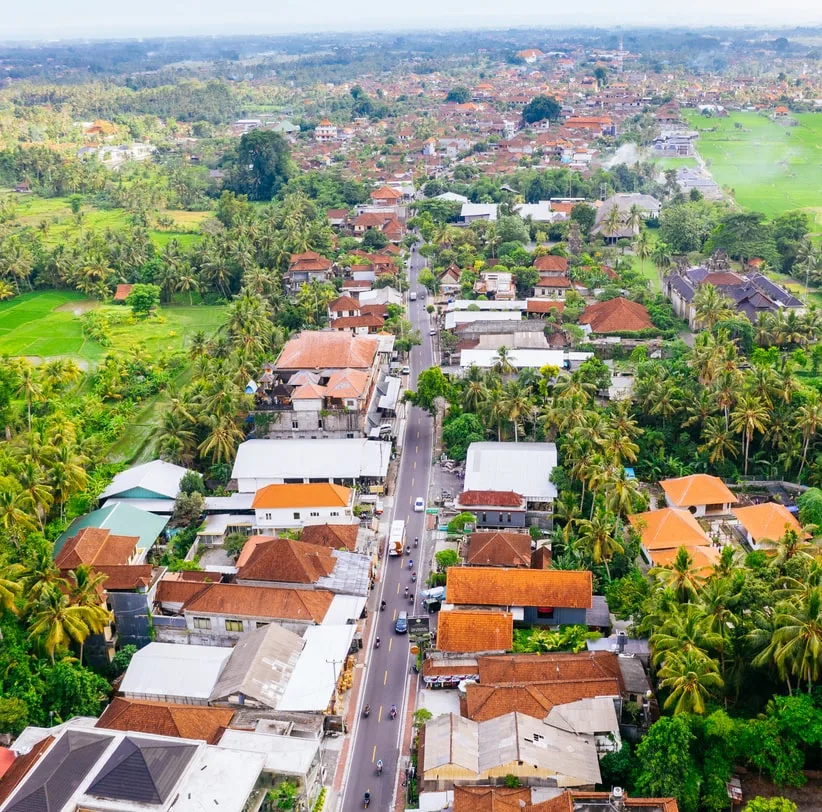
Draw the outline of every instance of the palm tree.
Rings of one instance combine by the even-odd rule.
[[[670,267],[672,262],[672,253],[669,246],[663,241],[657,240],[651,252],[651,258],[656,266],[661,276],[665,274],[661,273]]]
[[[238,444],[244,439],[244,434],[238,427],[232,415],[221,417],[212,413],[205,421],[208,431],[208,436],[198,447],[199,453],[204,456],[209,455],[213,463],[231,462],[234,458]]]
[[[71,604],[85,610],[83,618],[91,633],[100,634],[103,630],[112,620],[113,616],[102,604],[103,583],[108,576],[95,572],[89,565],[81,565],[69,572],[68,580],[69,588],[69,597]],[[83,660],[84,641],[80,641],[80,664]]]
[[[681,603],[686,603],[695,597],[705,579],[697,573],[693,566],[694,562],[686,547],[680,547],[677,551],[676,556],[669,566],[660,566],[652,568],[651,573],[668,588],[673,589]]]
[[[31,414],[32,402],[42,399],[43,395],[43,389],[36,368],[29,362],[23,359],[20,363],[19,374],[19,384],[17,388],[16,394],[24,398],[27,406],[28,424],[29,432],[32,427]]]
[[[12,564],[14,565],[7,565],[0,570],[0,609],[16,615],[18,611],[16,601],[22,591],[22,586],[19,580],[21,569],[20,565]]]
[[[39,641],[50,658],[53,665],[55,661],[55,651],[67,647],[72,640],[79,644],[83,643],[91,631],[86,619],[88,613],[84,607],[71,605],[68,598],[63,592],[52,590],[47,592],[35,607],[30,620],[29,637]]]
[[[615,239],[623,223],[622,215],[617,205],[615,204],[609,209],[602,222],[602,230],[609,239]]]
[[[709,650],[721,650],[723,643],[722,636],[710,630],[710,623],[702,608],[692,604],[683,604],[677,609],[668,606],[668,611],[660,614],[664,619],[651,636],[650,640],[654,663],[659,663],[671,652],[683,652],[692,651],[701,656],[706,657]],[[673,591],[665,589],[662,594],[669,593],[673,596]]]
[[[697,320],[701,324],[708,330],[712,330],[716,323],[735,315],[735,311],[730,300],[715,287],[710,284],[701,284],[693,299],[693,304]]]
[[[822,400],[817,390],[810,390],[805,394],[804,403],[796,412],[795,426],[802,434],[803,441],[801,465],[796,480],[801,483],[802,473],[805,465],[810,444],[822,424]]]
[[[516,370],[510,359],[510,351],[505,345],[498,347],[492,367],[493,372],[502,377],[514,374]]]
[[[624,552],[624,547],[616,538],[614,522],[605,510],[600,508],[594,514],[590,520],[584,519],[578,522],[578,539],[587,548],[594,563],[604,563],[610,582],[610,573],[608,562],[612,559],[614,554]]]
[[[501,406],[506,413],[508,419],[513,423],[515,443],[518,441],[518,425],[519,421],[529,410],[531,406],[531,402],[523,385],[516,380],[511,380],[503,389],[502,401]]]
[[[7,487],[0,490],[0,527],[10,536],[19,540],[20,532],[35,530],[38,524],[33,515],[29,512],[30,502],[26,494],[11,487]]]
[[[37,517],[42,531],[44,517],[54,502],[52,491],[46,483],[45,476],[40,466],[28,457],[23,463],[18,473],[18,481],[22,488],[22,495],[28,507]]]
[[[19,581],[22,587],[22,593],[30,606],[40,602],[47,593],[66,590],[66,583],[55,564],[50,550],[44,549],[37,552],[31,559],[24,563],[19,571]]]
[[[644,262],[651,256],[652,250],[650,239],[646,230],[640,230],[633,242],[633,250],[635,255],[640,259],[641,265],[641,271],[644,276]]]
[[[764,433],[770,422],[770,413],[767,407],[756,395],[744,394],[739,397],[736,406],[731,415],[731,428],[744,436],[744,474],[747,475],[750,446],[753,437],[756,432]]]
[[[720,417],[707,417],[701,433],[702,445],[698,446],[699,453],[708,453],[708,458],[711,464],[724,462],[726,453],[735,457],[738,452],[738,447]]]
[[[700,655],[692,650],[681,652],[673,652],[668,655],[658,673],[661,687],[671,691],[663,706],[667,709],[673,707],[673,714],[686,713],[703,714],[706,709],[706,700],[712,689],[720,689],[725,684],[718,672],[717,664],[714,660]]]
[[[634,233],[638,235],[645,219],[644,212],[638,204],[632,204],[625,219],[625,225]]]

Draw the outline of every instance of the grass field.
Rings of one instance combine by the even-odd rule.
[[[696,146],[720,187],[732,189],[735,200],[745,208],[762,212],[770,216],[793,209],[805,209],[815,217],[818,225],[822,229],[822,114],[814,113],[796,114],[798,126],[792,127],[779,124],[757,113],[744,112],[734,113],[725,118],[706,118],[692,110],[685,113],[689,126],[701,132]]]
[[[0,354],[45,358],[70,356],[85,366],[92,365],[111,350],[127,351],[137,343],[142,342],[151,354],[182,349],[197,329],[212,333],[223,323],[225,311],[224,306],[173,306],[161,308],[159,317],[143,321],[128,320],[121,324],[112,324],[111,331],[113,345],[108,349],[83,336],[79,314],[90,308],[107,308],[119,315],[129,310],[121,306],[105,305],[85,299],[82,294],[68,291],[46,291],[23,294],[0,304]]]
[[[661,171],[672,169],[678,169],[682,167],[687,167],[692,168],[697,166],[697,160],[693,157],[680,156],[680,157],[658,157],[653,158],[653,162],[658,166]]]

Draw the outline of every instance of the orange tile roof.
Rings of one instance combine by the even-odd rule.
[[[529,533],[499,532],[474,532],[468,538],[468,552],[466,558],[468,564],[478,566],[511,566],[530,567],[531,561],[531,546],[532,540]]]
[[[324,618],[333,599],[333,594],[329,591],[229,584],[211,584],[202,589],[184,605],[183,609],[188,612],[278,620],[288,620],[321,623]]]
[[[462,492],[458,498],[459,504],[463,506],[476,506],[520,508],[523,507],[523,500],[522,496],[512,491],[476,490],[467,490]]]
[[[282,538],[276,538],[257,545],[251,554],[246,564],[239,569],[237,575],[240,580],[266,581],[312,584],[332,573],[336,565],[336,560],[330,548]]]
[[[710,546],[695,546],[686,548],[689,555],[693,561],[693,570],[707,577],[720,559],[720,552],[718,548]],[[651,555],[653,565],[661,567],[670,567],[676,558],[679,548],[667,548],[653,551]]]
[[[687,507],[714,504],[737,503],[737,499],[724,483],[717,477],[705,474],[695,474],[693,475],[661,481],[660,484],[671,503],[677,507]]]
[[[133,288],[133,284],[118,284],[112,301],[125,301],[128,296],[131,292]]]
[[[65,542],[55,560],[56,566],[60,569],[73,569],[83,564],[106,566],[127,566],[137,547],[138,537],[112,535],[108,529],[87,527],[80,530],[76,535]]]
[[[388,186],[384,186],[370,193],[371,198],[377,200],[396,200],[402,197],[402,193]]]
[[[568,258],[556,255],[543,255],[535,258],[533,263],[533,267],[540,272],[556,272],[567,273],[568,269]],[[554,210],[554,203],[550,206]]]
[[[795,517],[784,505],[770,502],[766,503],[733,509],[732,512],[756,543],[762,540],[776,541],[782,537],[787,529],[792,529],[798,533],[802,532],[801,525]]]
[[[167,704],[154,702],[131,700],[115,697],[97,721],[94,727],[122,731],[133,731],[151,734],[206,741],[209,744],[216,744],[225,728],[229,726],[234,715],[234,710],[213,707]]]
[[[330,375],[325,388],[328,397],[341,398],[360,398],[365,394],[368,383],[368,375],[364,370],[345,368],[347,369],[336,370]],[[369,319],[374,317],[353,317]],[[339,320],[335,320],[335,326]]]
[[[646,308],[640,304],[621,297],[589,305],[579,317],[580,324],[589,324],[593,333],[603,333],[625,331],[637,331],[654,328]]]
[[[378,348],[378,339],[368,336],[357,336],[342,332],[328,331],[304,331],[286,343],[275,365],[279,369],[289,370],[308,369],[341,369],[346,367],[364,369],[371,367]]]
[[[513,616],[510,612],[463,610],[454,610],[441,612],[438,617],[437,640],[437,648],[442,651],[455,652],[503,651],[510,650],[513,644]]]
[[[256,492],[252,505],[254,509],[267,508],[301,508],[324,507],[346,507],[349,502],[351,493],[350,488],[330,483],[285,483],[268,485]]]
[[[453,792],[453,812],[521,812],[522,808],[519,801],[529,804],[531,797],[531,789],[526,787],[514,788],[487,786],[455,786]]]
[[[334,549],[344,549],[353,552],[356,547],[359,528],[357,524],[324,524],[320,525],[309,525],[302,529],[300,540],[308,544],[327,547]]]
[[[237,568],[242,568],[248,561],[258,545],[274,540],[278,536],[274,535],[266,535],[256,534],[248,537],[236,562]]]
[[[152,580],[153,568],[151,564],[143,564],[139,565],[109,566],[94,565],[94,573],[105,575],[106,578],[102,585],[104,590],[110,591],[119,590],[132,590],[148,586]]]
[[[349,296],[343,295],[334,300],[328,307],[329,311],[334,312],[354,311],[359,312],[360,308],[359,301]]]
[[[535,298],[528,298],[526,301],[526,312],[531,313],[547,313],[554,309],[559,313],[563,312],[565,308],[565,303],[561,301],[557,301],[549,299]]]
[[[712,543],[690,511],[670,508],[655,510],[629,516],[630,523],[640,534],[643,546],[649,551],[665,549],[676,549],[683,547],[708,546]]]
[[[544,718],[553,707],[587,698],[619,696],[621,692],[618,680],[611,678],[544,683],[521,683],[488,685],[480,683],[469,683],[466,687],[466,716],[474,721],[480,722],[489,720],[511,712],[517,712],[537,718]]]
[[[488,567],[453,567],[448,569],[448,598],[450,603],[466,605],[515,606],[540,606],[582,608],[590,608],[592,604],[592,575],[590,571],[507,569]]]
[[[485,684],[516,683],[547,683],[553,681],[571,681],[605,679],[615,679],[621,684],[622,678],[617,654],[607,651],[575,653],[561,652],[541,654],[514,654],[482,656],[478,658],[478,671],[481,683]]]

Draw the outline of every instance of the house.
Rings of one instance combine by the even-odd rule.
[[[326,213],[329,223],[332,228],[340,228],[345,226],[348,216],[348,211],[345,209],[328,209]]]
[[[116,504],[106,506],[73,520],[68,529],[62,533],[54,544],[55,562],[59,559],[62,550],[69,540],[76,537],[81,530],[89,528],[105,531],[113,538],[126,537],[136,537],[135,554],[124,557],[118,556],[119,565],[144,563],[147,555],[168,522],[168,517],[158,516],[128,504]],[[90,537],[99,540],[100,536],[94,535]],[[108,554],[104,554],[107,561],[111,558]],[[103,563],[102,557],[97,563]]]
[[[442,652],[469,653],[483,652],[487,653],[509,651],[513,644],[513,615],[509,612],[494,610],[480,610],[452,609],[454,610],[439,612],[437,628],[437,649]]]
[[[592,577],[590,572],[584,571],[529,569],[516,569],[472,566],[448,568],[447,602],[456,606],[501,607],[511,611],[516,621],[531,625],[559,626],[585,623],[586,610],[592,606]]]
[[[180,481],[189,469],[161,460],[154,460],[149,462],[131,467],[115,475],[112,481],[99,496],[100,501],[106,504],[124,502],[151,512],[172,513],[173,504],[179,492]]]
[[[260,754],[209,745],[202,741],[90,727],[87,719],[80,718],[49,729],[28,727],[14,745],[20,748],[37,748],[37,755],[27,766],[28,770],[11,791],[2,808],[6,812],[55,812],[59,810],[96,810],[102,812],[194,812],[207,808],[218,808],[224,812],[257,812],[265,799],[267,786],[261,779],[265,758]]]
[[[454,786],[452,812],[679,812],[676,798],[658,798],[630,797],[621,787],[615,787],[609,792],[595,792],[566,790],[546,798],[546,791],[538,787],[521,787],[513,789],[498,785],[481,786]]]
[[[322,524],[330,522],[357,522],[352,512],[353,504],[353,491],[347,487],[325,482],[323,483],[288,483],[267,485],[256,492],[252,505],[256,516],[255,526],[260,529],[300,528],[308,524]]]
[[[55,558],[55,565],[62,570],[73,570],[82,565],[125,566],[136,563],[138,558],[137,537],[112,535],[108,529],[86,527],[79,530],[76,535],[66,540]]]
[[[284,538],[271,538],[256,544],[237,574],[237,583],[264,586],[311,586],[342,594],[367,596],[370,586],[370,562],[367,556]]]
[[[401,192],[389,186],[383,186],[371,192],[370,197],[372,205],[382,207],[393,207],[398,205],[401,201],[403,196]]]
[[[391,442],[353,438],[349,439],[309,439],[279,440],[257,439],[245,441],[239,445],[232,470],[232,476],[240,493],[253,493],[270,484],[328,482],[337,484],[358,485],[363,488],[384,483],[391,457]]]
[[[545,274],[541,274],[539,279],[534,288],[534,296],[538,298],[545,298],[557,300],[564,300],[569,290],[573,290],[573,284],[568,276],[550,272]]]
[[[115,696],[97,721],[96,728],[126,732],[130,731],[177,738],[201,740],[209,744],[217,744],[226,727],[230,726],[235,713],[233,709],[132,700]]]
[[[534,259],[533,266],[542,275],[553,275],[566,276],[568,273],[568,259],[562,256],[546,254],[538,256]]]
[[[531,567],[532,538],[528,533],[497,532],[475,532],[470,534],[467,539],[467,545],[466,564],[473,566]]]
[[[473,288],[475,293],[479,295],[486,295],[490,300],[513,301],[516,295],[516,287],[513,280],[513,276],[510,272],[492,271],[485,271],[480,274],[480,279],[475,283]]]
[[[303,528],[300,540],[308,544],[322,546],[339,550],[355,551],[358,537],[358,526],[354,524],[320,524],[318,525],[309,525]]]
[[[125,302],[128,296],[131,292],[133,288],[133,284],[117,284],[113,300],[115,302]]]
[[[486,782],[512,775],[524,786],[594,787],[601,779],[594,736],[576,734],[520,713],[511,713],[479,724],[451,713],[435,717],[424,725],[418,770],[423,790],[441,791],[455,787]]]
[[[793,513],[788,510],[784,505],[771,502],[765,503],[732,509],[732,513],[739,522],[748,543],[752,549],[762,549],[764,542],[775,542],[782,538],[787,531],[793,531],[803,537],[802,527]]]
[[[683,509],[664,508],[629,516],[629,521],[639,534],[644,555],[650,563],[661,566],[671,563],[680,547],[687,548],[690,554],[699,556],[702,563],[713,557],[710,539],[690,512]]]
[[[336,140],[338,136],[338,128],[327,119],[322,119],[316,126],[314,132],[314,138],[316,142],[324,143]]]
[[[467,224],[480,220],[495,222],[498,216],[498,204],[470,203],[464,203],[461,208],[460,215],[460,222]]]
[[[579,321],[587,333],[602,334],[620,332],[638,332],[642,330],[655,329],[645,306],[622,297],[618,297],[610,300],[588,305],[580,316]]]
[[[461,289],[460,279],[461,271],[458,266],[452,263],[439,275],[438,279],[440,292],[444,295],[458,294]]]
[[[330,319],[334,319],[342,317],[359,316],[361,312],[359,300],[353,298],[344,294],[336,299],[328,305],[328,314]]]
[[[685,508],[698,517],[730,514],[731,506],[739,500],[718,477],[705,474],[695,474],[693,475],[660,481],[660,485],[665,493],[665,499],[668,506],[676,508]]]
[[[288,289],[292,293],[296,293],[302,285],[314,281],[325,282],[329,280],[333,274],[333,265],[331,261],[315,252],[309,251],[291,255],[288,269],[284,276],[284,280]]]
[[[527,318],[544,319],[554,313],[558,319],[565,307],[565,302],[548,298],[528,298],[526,301],[526,314]],[[564,297],[564,289],[556,292]],[[543,291],[550,292],[548,288],[543,288]]]
[[[467,453],[464,484],[464,491],[515,492],[523,497],[529,510],[550,510],[557,493],[556,488],[550,480],[553,470],[557,464],[557,452],[555,443],[536,443],[526,442],[512,443],[490,442],[476,442],[470,444]]]

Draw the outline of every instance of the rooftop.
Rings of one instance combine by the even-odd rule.
[[[610,300],[589,305],[585,309],[579,318],[580,324],[588,324],[594,333],[606,333],[626,331],[637,331],[654,328],[647,310],[644,305],[629,300],[622,297],[618,297]]]
[[[529,501],[550,501],[557,497],[556,487],[550,480],[551,473],[557,464],[557,451],[555,443],[526,443],[476,442],[469,445],[466,461],[464,487],[465,491],[513,491],[522,495]]]
[[[455,652],[506,651],[513,646],[513,617],[509,612],[495,611],[463,610],[442,611],[438,616],[437,639],[437,648],[441,651]]]
[[[488,565],[499,566],[530,567],[531,561],[531,547],[532,541],[529,533],[500,532],[474,532],[468,538],[468,551],[466,559],[469,565],[478,566]]]
[[[592,576],[590,571],[512,569],[492,567],[450,567],[448,571],[448,602],[460,605],[511,606],[539,606],[581,608],[590,608],[592,601]]]
[[[669,500],[675,507],[686,507],[706,505],[718,505],[738,502],[737,498],[718,477],[705,474],[696,474],[688,476],[666,480],[659,482]]]
[[[311,623],[322,623],[334,597],[330,591],[318,589],[312,590],[271,587],[248,586],[237,584],[209,584],[183,605],[185,612],[254,618],[269,620],[288,620]]]
[[[794,515],[783,505],[771,502],[732,509],[732,513],[750,535],[754,542],[758,543],[763,540],[778,541],[785,533],[788,528],[802,534],[801,525]]]
[[[288,483],[267,485],[257,491],[251,507],[257,509],[279,509],[325,507],[347,507],[351,498],[351,490],[347,487],[326,482],[324,483]]]
[[[712,543],[690,511],[672,508],[663,508],[658,510],[645,512],[629,516],[630,523],[640,534],[643,546],[649,551],[683,547],[708,546]]]
[[[298,369],[341,369],[347,367],[361,369],[371,368],[379,344],[375,337],[354,335],[347,332],[331,331],[303,331],[286,343],[275,365],[277,369],[285,370]]]

